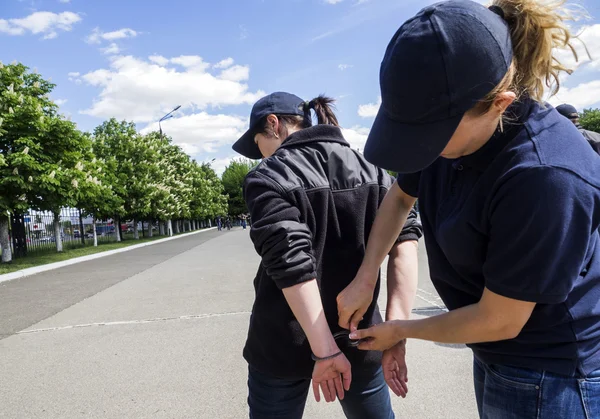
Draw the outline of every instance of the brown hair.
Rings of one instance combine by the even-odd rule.
[[[310,110],[314,110],[317,118],[317,123],[320,124],[339,126],[337,118],[333,110],[334,108],[333,104],[335,100],[324,95],[320,95],[308,102],[304,102],[304,117],[297,115],[281,115],[275,114],[281,123],[281,131],[277,134],[284,138],[288,137],[288,128],[303,129],[312,126],[312,120]],[[267,125],[267,116],[259,123],[257,132],[262,132],[266,133],[270,131]]]
[[[539,102],[543,102],[546,88],[551,88],[551,95],[556,94],[560,87],[559,75],[562,70],[570,74],[573,70],[563,65],[554,54],[554,49],[569,49],[578,62],[578,55],[573,45],[574,36],[565,22],[576,19],[578,13],[573,9],[565,6],[566,0],[493,0],[492,5],[501,9],[509,27],[513,48],[513,61],[505,77],[480,103],[476,108],[483,113],[487,112],[498,94],[508,90],[514,91],[518,96],[525,95]]]

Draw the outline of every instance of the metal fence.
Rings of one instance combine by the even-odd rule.
[[[56,249],[56,235],[54,221],[54,215],[50,212],[46,212],[30,210],[26,214],[13,216],[10,225],[11,243],[14,257],[22,257],[28,254],[52,251]],[[93,244],[93,224],[91,218],[83,216],[78,209],[66,208],[60,211],[58,230],[65,250]],[[116,241],[115,227],[112,220],[96,221],[97,238],[99,243]]]
[[[18,258],[43,253],[50,253],[56,251],[56,235],[54,221],[54,215],[50,212],[31,210],[22,215],[12,215],[10,226],[10,240],[13,257]],[[78,209],[70,208],[63,208],[60,213],[58,227],[64,250],[89,246],[93,246],[93,219],[85,216]],[[110,220],[96,220],[96,229],[98,244],[113,242],[117,241],[118,228],[114,221]],[[212,226],[211,221],[193,221],[173,220],[173,230],[175,234],[186,232],[192,229],[200,229]],[[140,238],[149,237],[152,228],[152,236],[158,236],[161,232],[167,234],[166,226],[159,227],[159,223],[138,222],[138,232]],[[121,237],[125,240],[134,239],[134,227],[132,221],[124,221],[120,223]]]

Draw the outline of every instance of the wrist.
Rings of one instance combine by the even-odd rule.
[[[406,312],[400,308],[394,308],[389,306],[389,303],[386,309],[386,321],[403,320],[409,320],[410,318],[410,312]]]
[[[321,358],[325,358],[330,356],[339,352],[340,350],[331,333],[328,338],[322,339],[317,339],[315,343],[311,342],[310,344],[312,352],[316,357]]]
[[[397,343],[398,344],[402,343],[406,343],[407,333],[406,327],[405,327],[408,322],[407,321],[399,320],[393,320],[392,322],[394,326],[393,329],[393,334]]]
[[[363,262],[356,276],[355,281],[358,281],[360,285],[366,288],[372,292],[374,291],[379,275],[379,266],[376,266]]]

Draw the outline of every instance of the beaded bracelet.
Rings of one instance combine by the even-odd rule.
[[[329,360],[335,358],[343,353],[344,352],[341,351],[329,356],[321,358],[313,354],[311,354],[311,358],[315,361],[322,361]]]

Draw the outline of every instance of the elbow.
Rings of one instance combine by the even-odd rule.
[[[511,340],[517,338],[520,334],[523,329],[524,325],[519,322],[513,322],[507,323],[502,325],[496,329],[495,334],[496,340]]]

